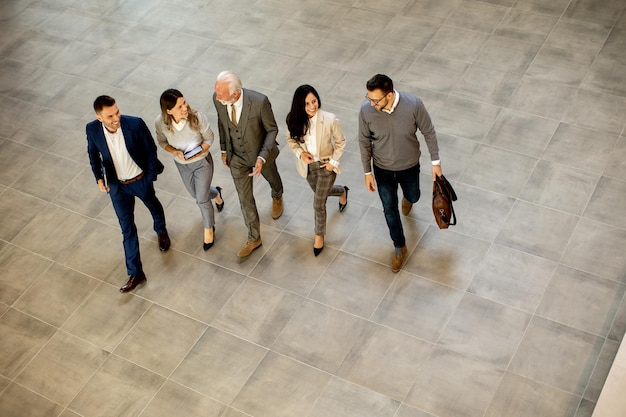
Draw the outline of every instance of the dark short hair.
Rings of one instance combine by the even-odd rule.
[[[367,81],[366,85],[367,91],[373,91],[379,89],[385,93],[392,92],[394,90],[393,81],[387,75],[381,74],[377,74]]]
[[[107,95],[101,95],[95,99],[93,106],[96,113],[100,113],[104,107],[110,107],[114,105],[115,105],[116,101],[115,99]]]

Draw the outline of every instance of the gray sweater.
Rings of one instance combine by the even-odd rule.
[[[437,136],[429,114],[420,98],[408,93],[399,92],[399,101],[392,114],[382,111],[378,111],[367,101],[361,107],[359,118],[359,144],[364,173],[372,172],[371,160],[373,159],[375,165],[386,170],[397,171],[404,170],[416,165],[419,161],[420,153],[420,145],[416,133],[418,129],[424,136],[432,161],[439,160]]]

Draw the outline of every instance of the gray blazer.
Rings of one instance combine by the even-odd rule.
[[[250,160],[245,162],[250,166],[254,166],[259,155],[268,162],[274,161],[279,152],[276,140],[278,129],[269,99],[264,95],[255,91],[243,88],[243,104],[238,127],[241,131],[244,144],[250,156]],[[219,102],[214,92],[213,100],[218,116],[218,124],[221,150],[227,154],[227,161],[229,165],[233,152],[231,139],[229,133],[229,117],[227,107]]]

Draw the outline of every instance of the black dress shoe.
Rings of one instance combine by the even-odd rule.
[[[216,203],[216,207],[218,212],[222,212],[222,211],[224,207],[224,201],[222,195],[222,188],[218,186],[216,188],[218,191],[218,193],[222,202],[221,204]]]
[[[313,247],[313,250],[314,254],[316,257],[323,251],[324,247],[323,245],[321,248],[319,248]]]
[[[213,225],[212,230],[213,228],[213,241],[209,243],[203,242],[203,247],[204,251],[206,251],[210,249],[214,244],[215,240],[215,228]]]
[[[129,292],[136,288],[139,285],[146,282],[148,280],[143,272],[140,272],[142,273],[130,275],[128,280],[126,284],[120,288],[120,292],[124,293]]]
[[[348,202],[347,197],[348,199],[348,194],[349,188],[346,186],[344,186],[345,191],[346,195],[346,203],[344,204],[343,205],[340,201],[339,204],[339,211],[342,212],[343,212],[346,207]]]
[[[167,232],[166,230],[164,233],[158,235],[158,241],[159,249],[162,251],[167,251],[170,247],[171,242]]]

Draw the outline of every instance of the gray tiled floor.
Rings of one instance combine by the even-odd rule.
[[[116,417],[120,416],[301,417],[589,417],[626,328],[626,66],[626,0],[338,0],[316,1],[284,0],[3,0],[0,9],[0,416]],[[148,285],[127,296],[117,292],[125,277],[120,231],[108,198],[95,187],[85,151],[84,124],[93,118],[91,103],[99,93],[115,96],[123,113],[141,116],[151,125],[158,112],[158,97],[165,88],[179,87],[193,106],[208,113],[213,127],[217,121],[211,99],[215,75],[224,68],[239,72],[246,86],[268,94],[281,127],[279,165],[285,185],[285,214],[274,222],[270,215],[270,189],[262,179],[255,184],[262,222],[263,246],[241,265],[234,255],[247,236],[229,172],[218,163],[214,183],[224,187],[225,211],[217,215],[216,245],[206,253],[201,249],[202,221],[167,154],[158,151],[167,168],[156,184],[166,213],[173,244],[168,253],[159,253],[147,210],[139,203],[136,212]],[[439,135],[443,169],[458,191],[458,226],[442,232],[434,224],[429,205],[429,175],[423,175],[423,198],[404,220],[410,256],[401,273],[391,274],[388,264],[392,249],[378,197],[364,189],[356,138],[358,112],[367,79],[376,72],[388,73],[402,90],[421,95],[432,115]],[[295,86],[310,82],[320,91],[324,108],[339,115],[349,142],[337,182],[351,187],[348,209],[338,214],[336,199],[329,202],[327,249],[316,259],[311,252],[313,233],[312,193],[296,172],[293,154],[285,147],[284,122]]]

